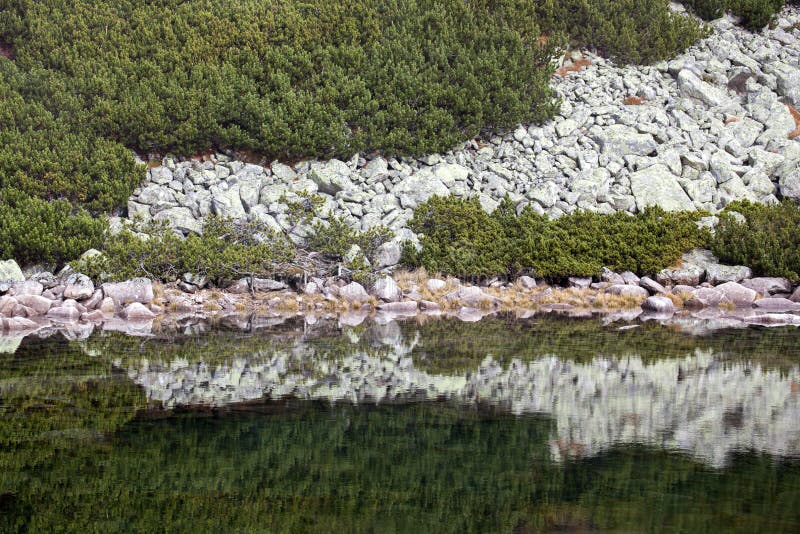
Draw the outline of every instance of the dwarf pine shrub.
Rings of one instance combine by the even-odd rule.
[[[799,5],[800,3],[796,0],[685,0],[681,2],[703,19],[710,20],[720,17],[729,11],[741,18],[742,25],[752,30],[758,30],[762,29],[773,21],[775,15],[787,4]]]
[[[712,250],[723,263],[747,265],[758,275],[784,277],[793,282],[800,282],[800,235],[797,230],[800,226],[800,207],[793,201],[786,199],[779,204],[773,205],[756,204],[745,201],[730,203],[721,214],[711,245]]]
[[[623,213],[605,215],[579,211],[555,220],[537,214],[527,206],[518,216],[512,202],[507,199],[490,215],[483,210],[476,199],[465,200],[453,197],[435,197],[417,207],[410,223],[411,229],[420,234],[421,251],[407,245],[404,251],[404,262],[413,267],[425,267],[428,271],[468,278],[496,276],[511,277],[524,274],[556,279],[574,275],[581,276],[597,275],[603,266],[619,271],[629,270],[642,274],[652,274],[677,261],[684,252],[705,243],[709,236],[695,224],[701,215],[693,212],[671,213],[653,207],[633,216]]]

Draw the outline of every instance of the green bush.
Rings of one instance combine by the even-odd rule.
[[[795,0],[685,0],[682,3],[687,5],[692,11],[705,20],[711,20],[722,16],[727,10],[740,17],[744,26],[753,30],[759,30],[771,23],[777,13],[787,4],[797,5],[800,1]]]
[[[404,251],[404,261],[412,267],[422,266],[431,271],[468,278],[494,276],[512,277],[526,273],[547,278],[596,275],[603,266],[619,271],[629,270],[642,274],[651,274],[677,261],[683,252],[705,243],[708,236],[695,225],[700,213],[669,213],[657,208],[650,208],[634,216],[623,213],[608,215],[579,212],[552,221],[526,207],[518,216],[507,198],[492,215],[485,213],[476,199],[465,200],[452,197],[434,197],[416,209],[409,227],[421,235],[421,250],[417,251],[410,245]]]
[[[800,206],[788,199],[776,205],[767,205],[744,202],[731,203],[721,215],[712,243],[712,250],[724,263],[747,265],[758,275],[777,276],[784,277],[793,282],[800,282],[800,235],[797,230],[800,226]],[[737,214],[745,216],[743,222]]]

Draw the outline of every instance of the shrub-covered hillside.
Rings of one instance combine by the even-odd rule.
[[[63,262],[98,241],[102,225],[91,217],[120,208],[143,174],[134,167],[128,150],[186,155],[213,147],[247,150],[272,158],[349,156],[358,150],[410,154],[445,150],[488,129],[549,119],[559,107],[549,86],[553,57],[568,39],[626,61],[646,62],[673,56],[703,34],[702,26],[685,16],[670,14],[667,0],[357,0],[0,0],[0,256],[31,262]],[[739,0],[738,5],[764,4],[771,13],[783,2]],[[706,2],[690,2],[699,12]]]

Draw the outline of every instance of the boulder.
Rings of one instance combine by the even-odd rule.
[[[372,292],[375,297],[387,302],[397,302],[402,300],[402,291],[395,281],[390,277],[386,276],[376,281],[373,285]]]
[[[251,292],[249,281],[247,278],[242,278],[226,288],[226,292],[233,294],[246,294]]]
[[[589,288],[592,282],[592,277],[568,277],[568,283],[569,287],[582,289]]]
[[[740,282],[745,279],[753,277],[751,269],[745,266],[730,266],[717,264],[706,265],[705,276],[706,281],[714,285],[716,285],[727,282]]]
[[[200,220],[196,219],[190,209],[186,207],[175,207],[161,211],[152,218],[157,221],[166,221],[169,226],[185,234],[193,233],[198,235],[202,235],[203,224]]]
[[[367,292],[362,285],[356,282],[352,282],[339,289],[339,296],[344,299],[349,303],[363,303],[369,301],[370,298]]]
[[[95,290],[94,284],[90,278],[80,273],[75,273],[68,277],[65,282],[64,298],[69,299],[81,300],[90,298],[93,294]]]
[[[129,281],[117,283],[106,283],[102,284],[101,288],[105,297],[110,297],[119,306],[123,306],[130,303],[137,302],[143,304],[148,304],[152,303],[154,299],[154,295],[152,283],[149,279],[143,278],[138,278]]]
[[[695,286],[699,285],[705,273],[705,269],[700,266],[692,264],[686,264],[680,267],[672,269],[665,269],[659,272],[656,277],[657,281],[661,284]]]
[[[267,292],[283,290],[288,288],[287,284],[281,281],[277,281],[272,279],[252,278],[251,283],[251,287],[253,291],[258,292]]]
[[[7,282],[5,283],[24,282],[25,278],[18,264],[12,259],[0,261],[0,283]]]
[[[631,188],[638,210],[642,211],[649,206],[659,206],[667,211],[695,211],[695,205],[681,186],[676,176],[673,175],[665,165],[656,164],[634,173],[630,175]]]
[[[699,76],[689,69],[682,69],[677,76],[678,89],[685,95],[700,101],[711,107],[715,107],[734,108],[738,107],[738,102],[726,90],[712,85],[702,80]]]
[[[786,278],[772,277],[759,277],[743,281],[742,285],[755,291],[761,296],[765,296],[777,294],[788,294],[792,292],[792,284]]]
[[[725,293],[715,288],[700,287],[695,289],[691,292],[693,300],[701,307],[715,307],[732,303]]]
[[[418,304],[414,301],[405,301],[401,302],[385,302],[377,305],[377,309],[386,312],[398,314],[405,314],[412,315],[417,313],[418,309]]]
[[[45,287],[39,282],[32,279],[21,282],[15,284],[10,288],[9,293],[11,296],[34,295],[42,295]]]
[[[800,303],[796,303],[788,299],[779,297],[773,297],[771,298],[763,298],[755,301],[754,306],[758,309],[773,312],[783,313],[786,312],[800,311]]]
[[[53,320],[61,322],[74,322],[79,320],[82,312],[74,306],[66,305],[55,307],[51,307],[46,314],[46,317]]]
[[[433,171],[429,168],[424,168],[399,182],[391,191],[395,195],[400,199],[401,206],[405,209],[414,209],[420,204],[435,196],[448,196],[450,192],[448,188],[439,178],[435,177]]]
[[[609,294],[625,297],[644,298],[649,298],[649,291],[642,287],[624,284],[616,284],[605,289],[605,292]]]
[[[335,197],[338,192],[345,190],[350,190],[356,188],[350,178],[351,171],[347,164],[339,160],[333,159],[324,163],[318,162],[312,163],[308,176],[317,186],[319,191]]]
[[[151,320],[156,317],[156,314],[154,313],[141,303],[137,302],[133,302],[124,308],[121,313],[121,316],[128,321],[146,321]]]
[[[626,283],[623,277],[619,274],[603,266],[599,275],[601,280],[608,283],[613,285],[624,284]]]
[[[796,107],[800,107],[800,69],[785,63],[777,63],[774,68],[774,74],[776,78],[777,86],[777,93],[788,101],[792,105]]]
[[[644,311],[659,313],[674,313],[675,310],[673,302],[669,298],[661,296],[650,296],[643,302],[641,306]]]
[[[33,311],[35,315],[45,315],[50,309],[52,307],[53,301],[42,296],[30,294],[26,295],[20,295],[16,297],[17,302]]]
[[[377,266],[380,269],[396,265],[400,262],[402,255],[402,247],[399,241],[392,240],[392,241],[382,244],[379,248],[376,256]]]
[[[663,285],[650,278],[645,276],[641,278],[639,282],[639,286],[644,288],[651,294],[655,295],[661,293],[665,293],[666,289]]]
[[[433,291],[438,291],[444,288],[447,284],[447,282],[441,279],[431,278],[426,282],[426,286],[428,290]]]
[[[630,271],[624,271],[621,276],[625,284],[634,285],[640,285],[640,277],[634,273]]]
[[[95,310],[99,306],[102,301],[104,297],[102,290],[98,288],[94,292],[90,298],[84,302],[84,304],[88,310]]]
[[[0,317],[9,317],[13,316],[14,309],[19,305],[18,301],[14,297],[8,296],[0,296]]]
[[[215,187],[211,188],[212,197],[211,206],[214,214],[222,218],[233,219],[242,219],[246,218],[246,212],[242,203],[240,193],[239,185],[235,185],[226,190]]]
[[[727,282],[715,287],[715,289],[719,291],[729,300],[731,304],[737,307],[751,307],[756,298],[757,292],[740,284],[735,282]]]
[[[0,319],[0,325],[2,330],[9,332],[30,330],[38,328],[37,323],[22,317],[16,317],[12,318],[8,318]]]
[[[625,156],[633,155],[646,156],[655,152],[658,146],[652,135],[639,133],[636,129],[625,125],[618,124],[602,128],[595,128],[591,133],[592,138],[599,146],[602,154],[621,160]]]
[[[796,201],[800,201],[800,168],[797,168],[784,174],[780,177],[779,182],[780,192],[782,196]]]
[[[116,306],[112,297],[105,297],[101,302],[99,306],[98,305],[98,310],[104,313],[109,314],[114,314],[116,310]]]
[[[522,276],[517,279],[517,283],[524,289],[531,289],[537,286],[536,280],[529,276]]]

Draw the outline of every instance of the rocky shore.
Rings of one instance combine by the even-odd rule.
[[[159,284],[143,278],[117,283],[104,283],[97,288],[87,276],[67,269],[58,275],[42,271],[26,278],[13,260],[0,263],[0,316],[0,333],[17,337],[52,328],[86,325],[147,334],[155,323],[176,317],[210,319],[251,314],[267,317],[302,315],[312,317],[337,315],[342,324],[356,325],[375,315],[392,318],[412,317],[419,314],[454,316],[463,321],[476,321],[490,313],[509,312],[524,316],[544,312],[555,312],[575,316],[620,313],[627,319],[646,318],[668,319],[674,315],[694,314],[698,318],[722,321],[725,326],[754,324],[767,326],[800,325],[800,288],[782,278],[753,277],[749,267],[720,265],[709,251],[697,250],[685,254],[680,266],[659,272],[654,278],[638,276],[630,272],[616,273],[605,268],[596,278],[571,277],[564,286],[547,285],[525,275],[512,283],[492,279],[481,285],[470,285],[453,278],[438,279],[423,271],[394,273],[377,279],[370,287],[336,278],[316,278],[291,286],[280,280],[244,278],[225,289],[205,288],[205,281],[187,274],[179,283]]]

